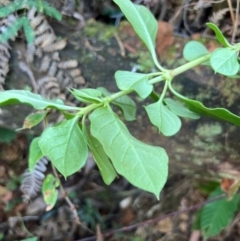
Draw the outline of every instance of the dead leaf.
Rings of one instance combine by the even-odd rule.
[[[174,41],[173,30],[173,26],[169,23],[161,21],[159,21],[158,24],[158,30],[157,34],[156,47],[157,55],[160,56],[161,56],[168,51],[169,47],[173,45]]]

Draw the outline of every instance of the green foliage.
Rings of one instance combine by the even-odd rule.
[[[135,5],[128,0],[114,0],[114,1],[120,8],[128,20],[132,25],[135,31],[144,43],[150,52],[154,61],[156,65],[162,69],[158,62],[155,50],[155,42],[157,34],[158,26],[157,22],[154,17],[148,9],[140,5]]]
[[[51,17],[53,17],[60,21],[62,18],[61,13],[53,7],[51,7],[47,1],[41,0],[41,4],[39,4],[39,1],[33,0],[17,0],[9,3],[8,5],[0,7],[0,18],[3,18],[8,16],[13,13],[24,10],[27,10],[34,7],[38,12],[43,13]],[[30,23],[27,17],[23,16],[16,18],[16,20],[1,34],[0,35],[0,42],[6,43],[4,42],[6,42],[13,37],[16,36],[18,31],[22,28],[23,28],[26,38],[27,42],[30,44],[34,42],[34,31],[30,24]]]
[[[20,90],[9,90],[7,91],[1,92],[0,99],[0,107],[3,106],[16,104],[23,103],[31,106],[37,110],[43,110],[47,108],[49,108],[61,110],[79,110],[79,108],[77,107],[73,107],[65,105],[64,105],[63,101],[59,99],[55,100],[49,100],[37,94],[32,93],[28,91]]]
[[[209,54],[209,53],[205,46],[199,42],[195,41],[191,41],[187,43],[184,48],[183,53],[184,58],[188,61],[192,61],[202,56]]]
[[[57,201],[58,196],[58,192],[56,188],[59,186],[59,180],[55,178],[52,174],[48,174],[43,183],[42,188],[42,192],[44,200],[47,205],[47,209],[48,211],[52,209],[55,205]]]
[[[112,164],[103,148],[103,147],[99,141],[90,134],[85,125],[84,124],[83,129],[84,137],[86,138],[89,148],[92,153],[93,156],[98,167],[102,177],[104,181],[107,185],[111,184],[117,175],[117,174],[112,165]]]
[[[227,40],[224,36],[221,31],[215,24],[211,23],[207,23],[206,25],[215,32],[216,37],[219,43],[223,45],[225,47],[230,47],[232,46]]]
[[[154,62],[160,72],[145,74],[118,70],[115,75],[117,86],[121,91],[113,93],[102,87],[95,89],[88,88],[80,90],[74,89],[70,90],[74,97],[87,106],[83,107],[75,107],[66,105],[60,100],[49,100],[31,92],[18,90],[3,91],[0,95],[0,107],[15,104],[27,104],[38,110],[46,110],[39,115],[36,113],[32,116],[27,117],[24,128],[30,128],[46,118],[48,109],[55,109],[60,111],[66,119],[62,122],[46,128],[40,137],[33,140],[30,149],[29,166],[31,170],[42,155],[49,157],[52,163],[63,176],[67,177],[82,168],[88,158],[88,149],[91,151],[105,183],[110,184],[116,178],[117,174],[124,176],[129,182],[138,187],[154,194],[157,198],[167,179],[168,171],[168,157],[164,149],[142,143],[131,135],[125,125],[111,107],[116,106],[121,110],[125,119],[130,122],[136,118],[136,104],[128,95],[135,91],[142,99],[152,97],[152,103],[148,104],[145,108],[151,122],[158,128],[159,132],[166,136],[171,136],[177,133],[181,127],[181,121],[179,117],[197,119],[202,115],[206,115],[218,119],[240,126],[240,117],[223,108],[210,108],[195,100],[188,99],[173,89],[171,84],[174,77],[200,64],[208,64],[215,72],[229,76],[237,75],[239,68],[238,60],[239,44],[231,45],[227,42],[219,29],[213,24],[207,25],[214,30],[219,42],[224,46],[210,54],[203,45],[195,41],[188,43],[184,49],[184,56],[189,62],[174,69],[165,69],[159,64],[155,51],[155,42],[158,24],[151,12],[143,6],[135,5],[129,0],[113,0],[120,8],[150,52]],[[33,42],[33,36],[30,30],[29,22],[23,16],[5,32],[5,40],[12,36],[23,26],[28,40]],[[25,0],[26,4],[31,7],[35,6],[38,11],[61,19],[55,9],[42,0],[40,6],[37,1]],[[214,234],[229,222],[230,216],[225,215],[228,221],[214,226],[214,228],[206,221],[204,209],[201,220],[202,228],[206,236]],[[46,183],[45,195],[49,189],[51,198],[46,200],[52,208],[56,199],[56,185],[53,177],[49,177]],[[0,15],[5,16],[24,8],[21,4],[17,7],[14,2],[0,9]],[[162,93],[156,93],[153,85],[164,82]],[[168,91],[178,98],[181,102],[165,97]],[[230,203],[225,204],[221,203],[223,208],[228,209]],[[232,207],[231,216],[235,212]],[[20,0],[18,4],[24,2]],[[233,200],[238,198],[234,196]]]
[[[220,48],[221,49],[217,49],[211,54],[210,63],[215,72],[228,76],[234,75],[238,73],[239,67],[236,51],[232,49],[228,49]]]
[[[35,126],[39,124],[46,116],[48,112],[49,111],[44,110],[43,111],[39,111],[35,113],[33,113],[27,116],[24,121],[22,129],[30,129]]]
[[[148,78],[149,80],[149,75],[145,74],[135,73],[127,71],[118,71],[115,73],[115,77],[117,85],[120,90],[133,90],[137,92],[140,97],[144,99],[149,96],[153,89],[153,86],[149,83]]]
[[[40,138],[38,137],[33,139],[30,145],[29,156],[28,164],[29,168],[29,171],[32,172],[36,164],[43,156],[42,150],[40,148],[38,142]]]
[[[158,128],[159,132],[166,136],[170,136],[174,135],[180,130],[181,126],[181,121],[178,116],[164,105],[161,100],[158,101],[145,107],[146,110],[152,124],[156,126]]]
[[[227,200],[226,198],[215,200],[217,201],[207,203],[202,209],[200,213],[198,215],[198,221],[200,218],[200,228],[204,236],[204,238],[207,238],[215,236],[220,233],[223,228],[227,227],[227,225],[231,222],[238,207],[239,202],[240,198],[238,194],[235,194],[231,200]],[[209,199],[211,199],[222,194],[224,194],[223,193],[220,188],[221,187],[218,187],[210,194]]]
[[[109,156],[117,172],[125,177],[132,184],[144,190],[150,191],[155,194],[158,199],[159,197],[159,193],[166,182],[168,170],[168,158],[165,150],[159,147],[150,146],[139,141],[132,136],[131,135],[126,127],[109,107],[102,107],[93,111],[90,116],[91,130],[92,135],[99,140],[108,156]]]
[[[42,134],[38,143],[44,155],[49,157],[52,162],[61,174],[62,173],[65,178],[78,171],[85,163],[87,159],[88,154],[86,141],[80,128],[78,124],[78,117],[76,116],[75,118],[65,121],[58,125],[52,127],[48,127]]]

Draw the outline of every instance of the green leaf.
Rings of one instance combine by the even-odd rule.
[[[84,165],[87,159],[88,153],[86,141],[80,128],[78,124],[78,117],[65,121],[60,124],[56,126],[47,128],[43,133],[39,141],[39,145],[44,155],[48,156],[54,165],[62,175],[66,177],[76,172]]]
[[[93,111],[90,116],[91,130],[92,135],[97,138],[99,142],[103,145],[104,150],[111,160],[116,171],[127,179],[131,183],[139,188],[154,193],[158,199],[159,197],[159,193],[162,189],[167,179],[168,171],[168,156],[163,148],[151,146],[141,142],[133,137],[123,123],[113,111],[108,107],[102,107]]]
[[[48,174],[43,183],[42,188],[42,192],[44,200],[47,205],[47,206],[46,210],[48,211],[52,209],[55,205],[57,201],[58,196],[58,192],[56,188],[57,187],[56,183],[58,183],[58,182],[55,177],[51,174]]]
[[[107,185],[111,184],[117,175],[112,165],[100,142],[89,133],[85,125],[83,127],[83,133],[87,141],[89,147],[91,151],[95,161],[100,171],[102,177],[104,181]]]
[[[199,114],[199,115],[203,115],[207,116],[220,120],[229,122],[237,126],[240,126],[240,117],[232,113],[226,109],[222,108],[209,108],[204,106],[201,102],[194,100],[188,99],[182,96],[178,95],[178,96],[186,105],[190,110]]]
[[[42,150],[40,149],[38,141],[39,141],[40,137],[38,137],[33,139],[30,145],[29,158],[28,163],[29,171],[32,172],[36,164],[43,156]]]
[[[111,102],[111,104],[115,105],[115,106],[119,107],[122,112],[124,117],[127,121],[131,121],[136,119],[136,108],[137,108],[135,103],[129,96],[125,95],[125,96],[120,97]],[[103,93],[103,95],[108,96],[112,94],[102,87],[100,87],[97,89]]]
[[[70,88],[70,92],[74,95],[76,99],[80,100],[81,102],[88,103],[100,103],[101,101],[102,100],[98,97],[101,97],[102,93],[99,90],[95,89],[88,88],[79,90],[77,89],[72,88],[71,90]]]
[[[206,48],[203,44],[197,41],[191,41],[187,43],[184,48],[183,53],[184,58],[188,61],[192,61],[196,59],[205,55],[209,54],[208,50]]]
[[[1,142],[10,143],[16,136],[16,132],[10,129],[3,127],[0,126],[0,140]]]
[[[180,103],[170,98],[165,98],[164,101],[165,103],[169,108],[172,112],[179,116],[192,119],[199,119],[200,117],[200,115],[196,113],[191,111],[183,105]]]
[[[133,27],[135,31],[148,48],[153,58],[155,63],[158,63],[155,51],[155,42],[157,34],[158,26],[157,22],[155,18],[149,10],[145,7],[141,5],[134,5],[131,1],[127,0],[113,0],[119,7]]]
[[[167,136],[171,136],[175,134],[180,130],[181,126],[181,121],[177,115],[170,110],[165,106],[163,104],[160,100],[156,102],[147,106],[145,106],[146,111],[152,124],[156,126],[163,135]]]
[[[117,85],[120,90],[133,90],[137,92],[140,97],[144,99],[150,95],[153,89],[153,85],[148,82],[149,75],[147,74],[143,74],[126,71],[117,71],[115,74],[116,81]]]
[[[239,199],[240,201],[239,194],[237,194],[229,201],[225,199],[227,198],[220,199],[213,202],[208,203],[204,206],[202,210],[201,223],[201,230],[204,236],[204,238],[207,238],[215,236],[220,233],[223,228],[227,227],[232,220],[234,216],[234,214],[238,207]],[[210,194],[209,199],[211,199],[219,195],[223,194],[219,186],[217,189],[216,189]]]
[[[41,1],[41,4],[39,4],[39,1],[28,1],[28,3],[29,7],[33,7],[37,9],[37,11],[42,12],[43,12],[47,15],[51,17],[53,17],[59,21],[61,21],[62,17],[61,13],[55,8],[49,5],[49,3],[45,1]]]
[[[235,50],[229,49],[219,48],[221,49],[216,49],[211,55],[210,59],[210,63],[215,72],[228,76],[234,75],[237,74],[238,70],[239,70],[239,66],[237,58],[237,54]]]
[[[29,18],[23,17],[23,27],[27,42],[29,43],[27,44],[32,44],[34,41],[35,37],[34,30],[31,25],[29,20],[27,19]]]
[[[35,113],[33,113],[31,114],[26,117],[24,121],[23,126],[21,129],[30,129],[40,123],[46,116],[48,112],[49,111],[39,111]]]
[[[192,228],[191,226],[192,230],[200,230],[201,226],[201,220],[202,212],[202,208],[200,209],[195,213],[195,217],[193,222],[192,224]]]
[[[64,105],[63,101],[59,99],[55,100],[49,100],[45,98],[40,95],[29,92],[31,91],[17,90],[8,90],[0,93],[0,107],[10,105],[22,103],[29,105],[38,110],[42,110],[48,108],[50,108],[62,110],[79,110],[79,108],[77,107],[70,106]]]
[[[4,43],[8,41],[10,39],[16,36],[17,34],[17,33],[23,25],[23,18],[18,18],[20,19],[15,20],[7,29],[0,34],[0,41]]]
[[[225,47],[231,47],[231,45],[224,36],[221,31],[215,24],[211,23],[206,23],[207,26],[214,31],[217,39],[219,43],[220,43]]]

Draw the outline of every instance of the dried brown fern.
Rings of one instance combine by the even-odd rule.
[[[218,25],[220,20],[222,20],[224,16],[228,11],[229,13],[229,9],[227,8],[223,8],[225,9],[222,9],[218,11],[213,13],[211,17],[209,17],[209,21],[215,24],[216,25]]]

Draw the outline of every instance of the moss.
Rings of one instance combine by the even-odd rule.
[[[112,26],[106,25],[100,22],[98,22],[92,19],[87,22],[85,27],[84,29],[84,33],[86,36],[87,37],[91,37],[89,38],[95,37],[97,40],[105,42],[108,42],[109,38],[113,37],[116,32],[116,28]]]
[[[222,126],[218,123],[208,123],[210,124],[206,123],[208,124],[204,124],[197,127],[196,132],[199,136],[205,137],[209,138],[207,137],[212,137],[218,135],[220,135],[223,131],[223,130]]]

